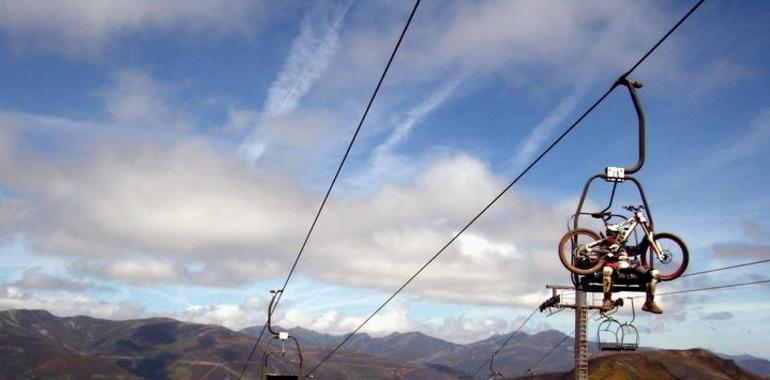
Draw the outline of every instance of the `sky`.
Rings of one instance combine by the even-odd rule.
[[[0,1],[0,309],[46,309],[59,316],[81,315],[117,319],[163,316],[238,329],[264,323],[270,289],[281,286],[413,4],[408,1],[253,2],[249,1],[49,1],[44,3],[4,0]],[[351,331],[470,220],[688,10],[692,2],[426,1],[419,8],[276,313],[276,322],[339,335]],[[691,272],[767,258],[770,245],[768,178],[760,171],[770,164],[770,23],[770,2],[708,1],[633,74],[647,117],[647,161],[636,177],[644,184],[657,230],[675,232],[689,244]],[[462,344],[513,330],[548,294],[545,284],[569,284],[569,276],[558,260],[556,247],[587,178],[609,166],[631,166],[636,160],[636,119],[628,94],[618,89],[362,330],[376,336],[415,330]],[[643,345],[668,348],[705,347],[719,352],[770,357],[768,285],[659,297],[663,316],[637,315]],[[661,292],[769,278],[762,265],[663,282]],[[524,331],[558,329],[569,334],[572,321],[567,312],[534,318]],[[633,190],[621,185],[615,206],[641,203]],[[608,184],[598,182],[587,206],[606,204]]]

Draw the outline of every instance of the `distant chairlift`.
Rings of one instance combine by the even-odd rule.
[[[492,355],[490,359],[490,371],[489,380],[493,380],[504,379],[504,375],[498,371],[494,368],[494,361],[495,357],[499,351],[495,351]]]
[[[600,323],[597,329],[597,340],[598,348],[602,351],[635,351],[639,346],[639,336],[637,328],[633,324],[635,317],[635,310],[633,298],[627,298],[631,301],[632,319],[624,323],[620,323],[614,316],[614,312],[606,313],[602,314],[603,319]]]
[[[296,338],[292,336],[287,332],[277,332],[273,330],[271,323],[272,314],[274,310],[274,306],[276,298],[283,290],[271,290],[273,296],[268,308],[268,314],[267,327],[272,336],[267,343],[262,359],[261,380],[297,380],[302,378],[303,364],[303,356],[298,342]],[[279,356],[290,362],[290,359],[286,359],[287,354],[296,358],[297,369],[296,374],[283,374],[276,368],[271,370],[269,366],[269,359],[274,356]],[[295,350],[291,352],[286,351],[286,340],[291,340],[294,344]],[[276,341],[280,341],[281,345],[280,351],[273,351],[273,345]]]

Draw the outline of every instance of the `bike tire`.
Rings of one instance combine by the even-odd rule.
[[[664,233],[655,233],[653,240],[664,252],[665,255],[669,255],[667,261],[661,261],[655,253],[651,244],[646,253],[642,255],[642,263],[645,267],[658,270],[658,279],[661,281],[669,281],[677,278],[685,272],[689,262],[689,253],[687,247],[681,238],[671,233],[662,232]]]
[[[588,257],[581,259],[577,258],[574,253],[579,250],[587,244],[602,239],[597,233],[591,230],[582,228],[578,228],[567,232],[561,239],[559,243],[559,257],[563,265],[571,272],[580,275],[588,275],[596,272],[604,266],[606,260],[603,256],[594,258]]]

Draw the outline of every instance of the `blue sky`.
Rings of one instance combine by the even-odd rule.
[[[109,319],[161,315],[237,328],[262,323],[269,290],[281,284],[410,9],[411,2],[342,1],[261,3],[235,0],[220,2],[50,2],[43,6],[20,1],[0,1],[0,308],[46,308],[59,315],[88,314]],[[349,331],[416,270],[656,41],[691,5],[684,2],[427,2],[421,6],[278,311],[280,322],[338,334]],[[645,83],[640,92],[648,120],[648,161],[638,176],[645,186],[658,229],[682,235],[691,250],[693,271],[766,258],[770,241],[768,178],[759,171],[770,163],[769,31],[767,2],[706,2],[632,77]],[[543,285],[570,281],[556,256],[556,246],[586,178],[609,165],[629,165],[635,161],[635,118],[628,94],[618,90],[364,330],[374,334],[416,330],[462,343],[510,330],[547,295]],[[662,347],[699,347],[770,357],[760,338],[768,335],[767,286],[662,298],[663,317],[640,316],[643,344]],[[663,283],[661,292],[763,278],[763,266]],[[530,331],[549,327],[571,332],[570,319],[563,314],[534,321]],[[617,204],[638,203],[632,192],[622,191]],[[595,192],[590,203],[602,204],[607,193]],[[726,333],[741,338],[729,343],[718,339]]]

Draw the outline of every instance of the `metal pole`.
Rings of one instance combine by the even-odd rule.
[[[586,293],[580,289],[576,289],[575,327],[575,345],[574,349],[575,359],[575,380],[588,380],[588,364],[587,341],[587,336],[586,332],[587,328],[587,318],[586,297]]]

